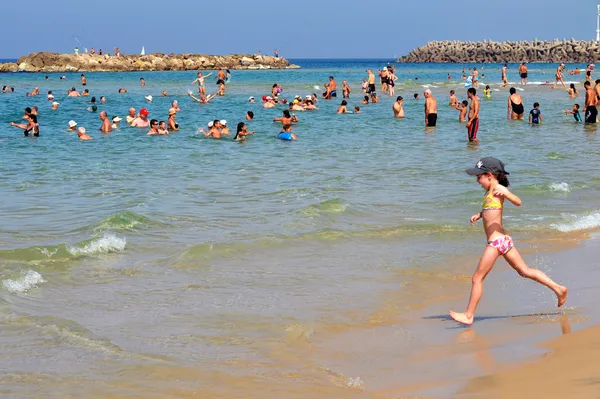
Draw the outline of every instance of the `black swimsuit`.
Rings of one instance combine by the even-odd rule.
[[[524,108],[522,103],[520,104],[515,104],[511,99],[511,104],[512,110],[515,114],[519,115],[524,114]]]

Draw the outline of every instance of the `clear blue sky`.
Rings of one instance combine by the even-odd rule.
[[[148,52],[183,52],[212,54],[251,53],[261,50],[263,54],[271,54],[278,47],[281,56],[289,58],[389,58],[402,55],[430,40],[520,40],[564,38],[595,40],[597,5],[600,0],[572,2],[554,0],[454,1],[447,0],[370,2],[357,0],[222,0],[211,2],[195,0],[40,0],[16,1],[2,0],[0,8],[2,12],[0,58],[13,58],[39,51],[71,52],[79,40],[81,49],[94,47],[111,53],[114,46],[126,53],[138,53],[143,45]]]

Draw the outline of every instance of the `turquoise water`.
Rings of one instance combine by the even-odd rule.
[[[314,379],[314,367],[298,367],[283,360],[290,346],[296,349],[331,324],[352,325],[381,309],[389,293],[401,293],[407,283],[422,284],[420,293],[400,300],[399,306],[416,306],[439,295],[438,276],[469,275],[480,253],[483,237],[480,227],[469,227],[468,218],[479,210],[482,192],[465,170],[483,156],[495,156],[505,161],[513,189],[525,202],[522,208],[507,207],[505,224],[517,240],[546,235],[561,237],[600,225],[597,201],[600,185],[595,168],[600,152],[596,128],[579,124],[562,112],[576,102],[584,104],[583,94],[573,101],[564,91],[532,83],[521,91],[527,112],[535,101],[540,103],[545,124],[538,126],[506,119],[507,88],[500,88],[500,65],[485,65],[483,82],[495,89],[490,100],[482,97],[479,146],[467,144],[465,127],[458,122],[458,112],[446,106],[450,88],[456,90],[460,100],[467,97],[461,80],[447,81],[448,72],[459,79],[463,65],[398,65],[397,95],[405,97],[405,120],[393,119],[391,97],[380,94],[381,103],[361,105],[361,114],[336,115],[340,99],[318,102],[319,111],[298,113],[297,142],[276,141],[280,126],[271,120],[281,115],[281,107],[267,110],[246,100],[268,94],[273,83],[283,84],[285,98],[321,91],[330,74],[354,88],[349,105],[357,105],[361,99],[360,84],[367,68],[383,68],[385,60],[294,61],[304,68],[284,71],[234,71],[225,96],[202,106],[186,97],[195,72],[115,73],[86,73],[92,96],[108,98],[98,109],[124,117],[129,107],[148,107],[151,118],[166,120],[170,101],[177,99],[182,110],[177,117],[181,130],[168,136],[146,137],[146,130],[124,127],[107,135],[100,134],[98,114],[87,112],[87,97],[68,98],[65,91],[73,86],[81,90],[78,74],[3,74],[1,84],[16,87],[17,93],[0,95],[0,186],[2,196],[0,233],[2,356],[12,361],[10,370],[24,380],[40,376],[59,391],[67,389],[47,375],[60,371],[60,378],[103,379],[113,389],[139,394],[145,390],[125,387],[112,371],[128,369],[134,375],[146,375],[145,366],[191,367],[202,372],[201,384],[209,386],[215,372],[224,372],[223,386],[246,384],[243,379],[271,366],[297,373],[299,379]],[[257,132],[244,143],[207,139],[196,131],[214,119],[226,119],[232,132],[249,109],[257,116],[247,125]],[[7,123],[19,120],[26,105],[40,108],[41,137],[28,138]],[[413,101],[412,93],[422,93],[429,86],[438,100],[438,128],[424,130],[423,100]],[[555,64],[531,64],[530,82],[543,82],[553,77]],[[95,140],[81,143],[66,127],[71,118],[86,128]],[[12,392],[32,392],[29,384],[5,380]],[[46,91],[53,90],[60,110],[51,112]],[[171,381],[163,381],[152,389],[171,392]],[[29,99],[24,93],[37,86],[43,95]],[[582,90],[583,75],[566,78]],[[268,382],[277,386],[286,378],[269,375]],[[516,66],[511,66],[509,80],[517,83]],[[149,93],[155,98],[150,105],[143,98]],[[119,87],[127,87],[128,94],[116,94]],[[148,83],[143,89],[139,84],[140,76]],[[216,86],[208,79],[208,93]]]

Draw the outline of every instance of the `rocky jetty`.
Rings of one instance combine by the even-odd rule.
[[[195,70],[224,68],[225,69],[277,69],[300,68],[283,58],[259,55],[247,55],[235,54],[226,56],[191,54],[168,54],[156,53],[145,55],[129,55],[117,56],[90,54],[64,54],[45,52],[40,52],[21,57],[16,63],[0,64],[0,72],[111,72],[134,71],[172,71]]]
[[[397,60],[400,63],[507,63],[530,62],[561,62],[584,63],[596,60],[599,56],[599,43],[595,41],[558,40],[551,41],[524,41],[514,42],[510,41],[502,42],[485,41],[481,42],[441,41],[430,42],[423,46],[418,48]]]

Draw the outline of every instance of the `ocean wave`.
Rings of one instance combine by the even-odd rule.
[[[553,183],[549,185],[548,186],[551,191],[564,192],[571,192],[571,188],[569,184],[564,182],[560,182],[562,183]]]
[[[18,278],[14,279],[8,279],[2,280],[2,284],[3,288],[10,292],[25,292],[33,288],[37,287],[37,285],[42,283],[46,281],[42,277],[42,275],[37,272],[32,270],[28,270],[25,274]]]
[[[578,216],[572,215],[567,217],[572,221],[565,223],[561,223],[551,224],[550,226],[554,229],[558,230],[562,232],[571,232],[575,231],[591,229],[595,228],[600,227],[600,212],[597,212],[583,216]]]
[[[67,247],[67,251],[71,254],[75,256],[89,255],[105,253],[122,252],[126,246],[126,239],[115,236],[115,235],[106,233],[102,237],[93,240],[89,242],[82,247],[76,246],[71,246]]]
[[[109,216],[94,226],[93,227],[93,231],[118,231],[139,229],[140,227],[144,227],[156,225],[160,225],[160,223],[154,221],[142,215],[129,211],[121,212]]]
[[[529,186],[521,187],[519,191],[528,192],[555,192],[568,193],[572,191],[573,187],[581,187],[581,184],[575,183],[570,184],[565,182],[553,182],[555,183],[543,184],[534,184]]]
[[[300,210],[299,213],[308,216],[316,216],[320,215],[324,213],[340,213],[345,212],[349,204],[343,200],[337,198],[335,199],[327,200],[316,204],[310,205]]]

